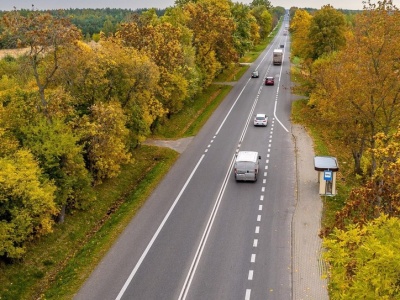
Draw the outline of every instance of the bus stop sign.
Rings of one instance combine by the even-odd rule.
[[[332,171],[330,170],[325,170],[324,173],[324,180],[327,181],[332,181]]]

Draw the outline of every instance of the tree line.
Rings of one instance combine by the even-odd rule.
[[[353,158],[354,176],[359,179],[360,185],[352,190],[342,209],[337,212],[334,225],[330,228],[325,228],[322,233],[326,250],[325,257],[328,263],[329,288],[333,299],[397,299],[400,295],[397,236],[400,223],[400,147],[400,59],[400,13],[397,7],[389,0],[376,3],[366,2],[363,12],[348,17],[328,4],[312,14],[303,9],[294,10],[290,28],[292,39],[292,54],[300,59],[301,71],[303,82],[298,88],[309,97],[308,106],[313,111],[322,131],[327,132],[330,139],[349,152],[349,157]]]
[[[88,209],[96,200],[92,188],[104,180],[118,175],[122,166],[135,160],[135,148],[158,126],[162,126],[163,121],[193,102],[196,96],[209,86],[219,73],[268,36],[274,26],[285,12],[284,8],[273,8],[268,1],[255,0],[252,4],[246,5],[228,0],[199,0],[195,1],[178,1],[160,17],[153,8],[127,17],[110,33],[100,32],[100,43],[85,43],[82,31],[63,15],[37,11],[12,11],[3,14],[1,22],[1,40],[26,49],[26,54],[16,58],[9,55],[0,61],[0,257],[10,259],[23,258],[26,248],[26,243],[52,231],[55,222],[61,222],[75,209]]]
[[[56,18],[68,18],[72,24],[79,28],[85,40],[89,41],[93,39],[97,41],[99,40],[99,33],[102,32],[107,35],[115,33],[119,24],[129,21],[130,17],[133,15],[139,15],[148,10],[144,8],[135,10],[129,9],[108,8],[100,9],[77,9],[69,8],[71,9],[66,9],[42,11],[42,13],[48,13]],[[5,37],[0,38],[0,49],[11,48],[15,48],[18,46]],[[32,10],[25,9],[17,10],[22,16],[26,16],[32,13]],[[165,13],[165,9],[153,9],[159,17],[163,16]],[[1,17],[9,12],[4,11],[0,11],[0,17]],[[0,32],[3,31],[1,24],[0,26]]]

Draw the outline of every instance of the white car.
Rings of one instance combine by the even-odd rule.
[[[268,122],[268,116],[267,118],[266,114],[257,114],[254,119],[254,126],[267,126]]]

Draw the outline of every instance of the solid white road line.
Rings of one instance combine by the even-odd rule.
[[[165,224],[179,200],[193,176],[199,166],[205,155],[203,154],[200,158],[198,162],[185,183],[169,210],[150,241],[145,250],[136,264],[122,288],[116,298],[116,300],[120,300],[125,292],[140,266],[147,255],[154,242]]]

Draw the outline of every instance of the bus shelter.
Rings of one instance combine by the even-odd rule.
[[[318,172],[319,192],[320,195],[333,196],[337,194],[336,187],[336,173],[339,169],[337,160],[335,157],[327,156],[314,156],[314,169]]]

